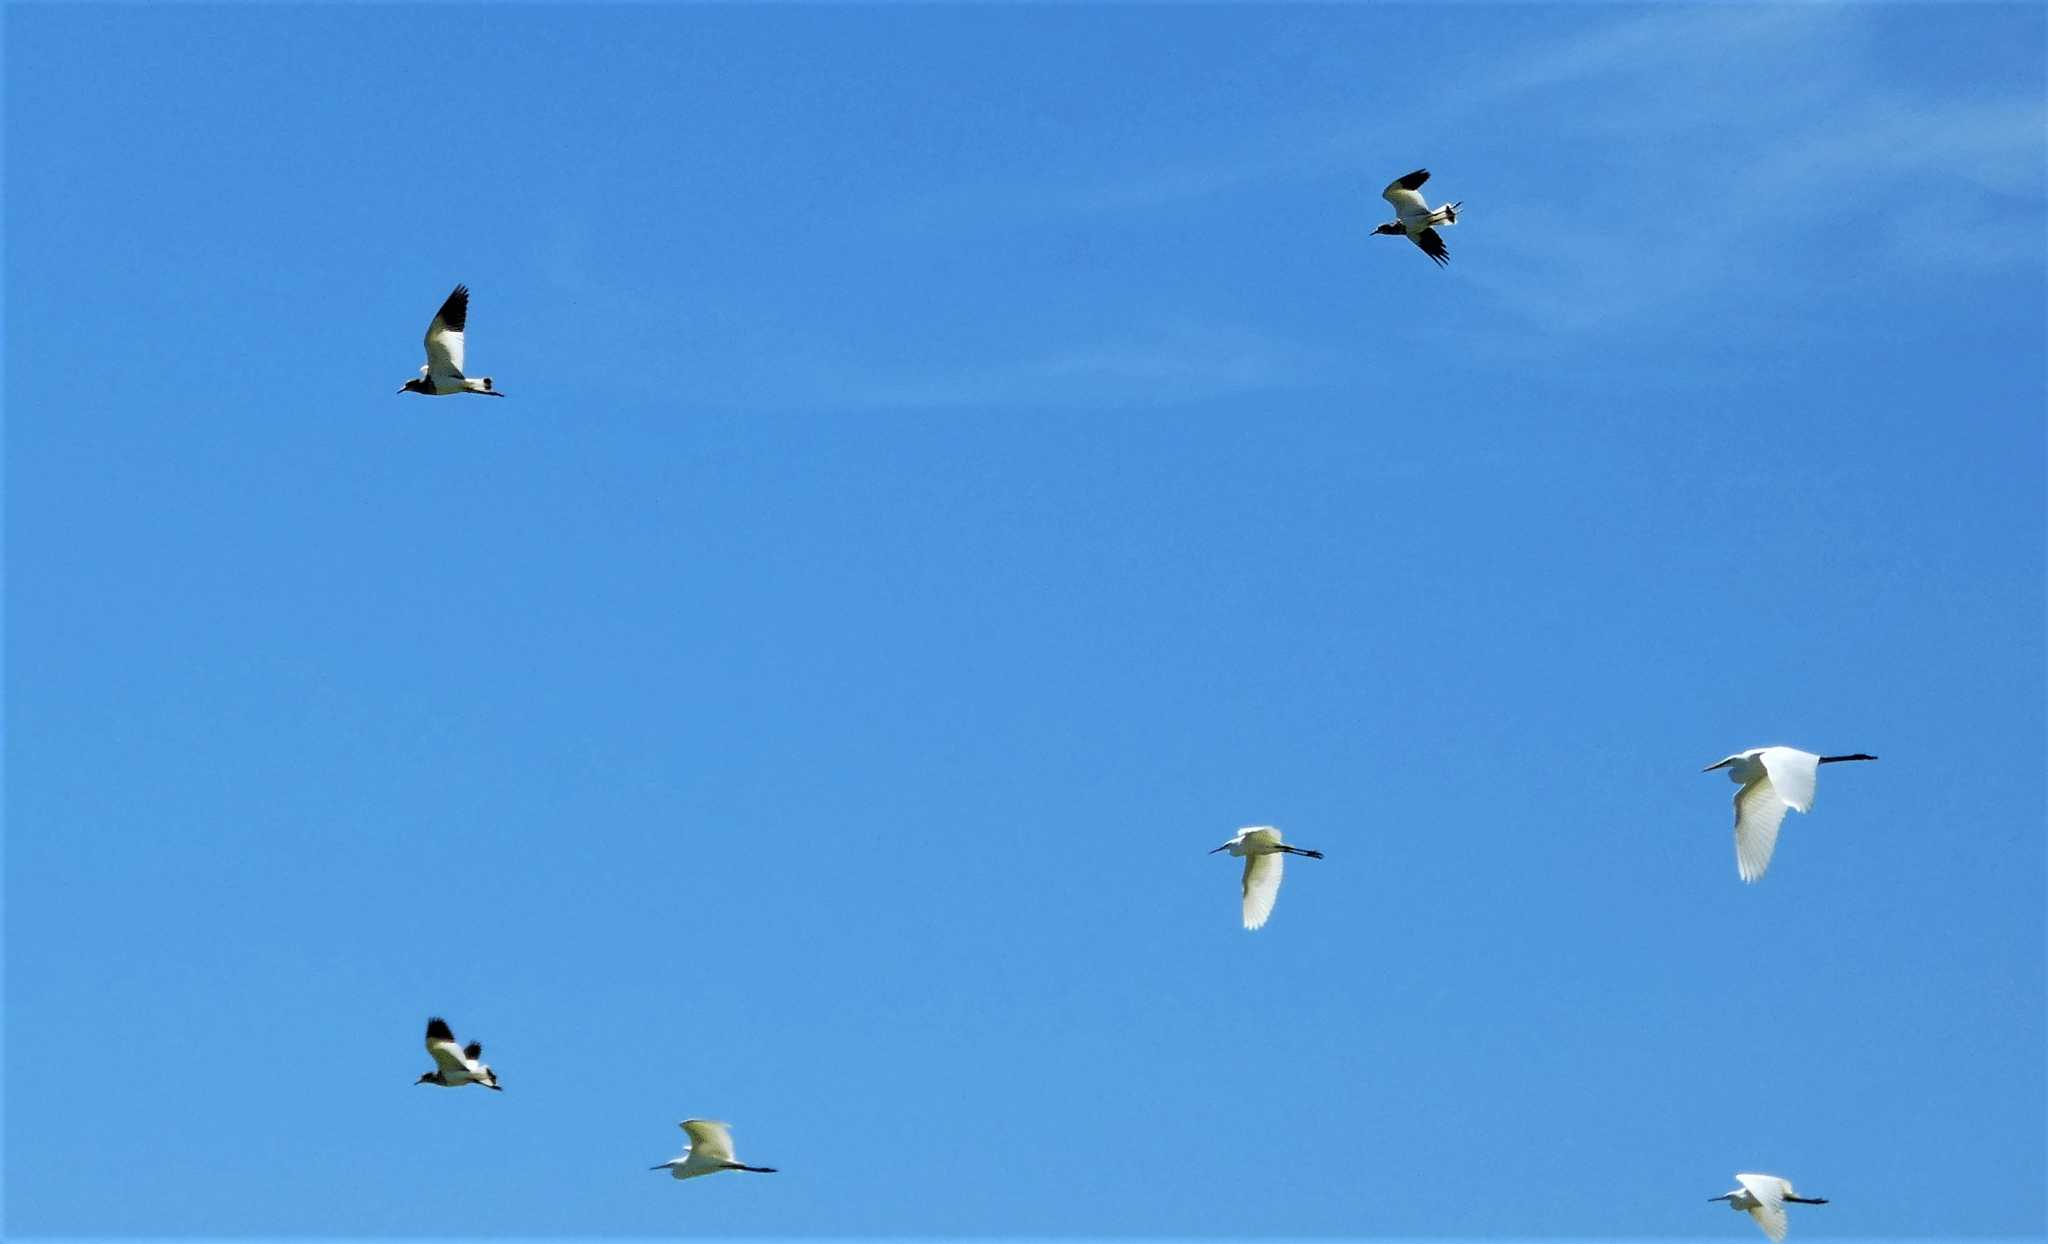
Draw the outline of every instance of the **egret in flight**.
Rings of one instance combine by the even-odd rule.
[[[437,1069],[423,1075],[414,1083],[429,1083],[451,1087],[479,1083],[492,1090],[502,1091],[491,1068],[481,1062],[482,1045],[474,1041],[465,1048],[459,1045],[445,1020],[435,1017],[428,1020],[424,1045],[436,1063]]]
[[[1231,840],[1212,850],[1211,854],[1224,851],[1246,860],[1242,880],[1242,926],[1248,930],[1257,930],[1265,924],[1270,916],[1282,881],[1285,855],[1295,855],[1322,860],[1322,852],[1285,845],[1279,829],[1268,826],[1243,828]]]
[[[1735,1190],[1714,1198],[1709,1201],[1727,1201],[1732,1209],[1748,1213],[1770,1240],[1777,1244],[1783,1241],[1787,1233],[1788,1223],[1785,1203],[1828,1204],[1825,1198],[1806,1198],[1795,1195],[1790,1181],[1768,1174],[1740,1173],[1735,1176],[1740,1186]]]
[[[736,1162],[728,1123],[691,1118],[678,1124],[690,1138],[690,1145],[683,1155],[648,1169],[653,1170],[669,1170],[675,1179],[680,1180],[727,1170],[735,1170],[762,1173],[776,1173],[776,1168],[749,1166]]]
[[[1734,799],[1735,818],[1734,835],[1739,874],[1744,882],[1756,882],[1764,876],[1773,854],[1778,830],[1788,808],[1807,813],[1814,796],[1818,765],[1851,761],[1870,761],[1878,758],[1864,754],[1820,756],[1783,746],[1750,749],[1725,758],[1703,770],[1709,772],[1727,767],[1731,779],[1741,787]]]

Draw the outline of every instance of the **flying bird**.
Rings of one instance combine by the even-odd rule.
[[[1396,210],[1398,220],[1377,226],[1374,235],[1405,235],[1439,266],[1448,265],[1448,251],[1435,226],[1455,224],[1461,201],[1432,210],[1418,190],[1431,177],[1428,169],[1419,169],[1390,183],[1383,192],[1383,196]]]
[[[1788,808],[1807,813],[1814,797],[1818,764],[1877,760],[1866,754],[1820,756],[1783,746],[1750,749],[1722,759],[1701,772],[1727,768],[1731,779],[1742,787],[1734,798],[1735,819],[1734,835],[1739,874],[1743,881],[1754,883],[1764,876],[1774,851],[1778,830]]]
[[[1208,853],[1226,852],[1246,860],[1242,880],[1242,912],[1243,928],[1256,931],[1265,924],[1270,916],[1282,881],[1285,855],[1297,855],[1317,859],[1324,858],[1321,852],[1285,845],[1277,827],[1244,827],[1232,839]]]
[[[1740,1173],[1735,1176],[1740,1186],[1735,1190],[1714,1198],[1709,1201],[1728,1201],[1732,1209],[1748,1213],[1768,1238],[1777,1244],[1783,1241],[1787,1233],[1788,1223],[1784,1203],[1827,1204],[1826,1198],[1806,1198],[1795,1195],[1791,1184],[1785,1179],[1768,1174]]]
[[[699,1119],[683,1120],[678,1126],[689,1136],[690,1145],[681,1156],[648,1169],[653,1170],[669,1170],[675,1179],[680,1180],[728,1170],[735,1170],[759,1173],[776,1173],[776,1169],[744,1165],[735,1160],[729,1125],[723,1122]]]
[[[491,377],[467,378],[463,372],[465,353],[464,337],[469,293],[465,285],[458,283],[429,324],[424,340],[427,362],[421,369],[420,377],[406,382],[398,393],[413,392],[429,395],[476,393],[492,396],[504,396],[493,388]]]
[[[425,1047],[437,1065],[436,1069],[421,1076],[415,1084],[430,1083],[450,1087],[479,1083],[492,1090],[502,1091],[493,1070],[481,1061],[483,1046],[475,1041],[465,1047],[459,1046],[448,1024],[442,1018],[429,1018],[426,1031]]]

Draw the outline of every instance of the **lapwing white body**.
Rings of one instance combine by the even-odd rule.
[[[1736,1177],[1739,1188],[1709,1201],[1728,1201],[1732,1209],[1748,1213],[1768,1238],[1777,1244],[1785,1239],[1789,1225],[1784,1207],[1785,1203],[1828,1204],[1826,1198],[1806,1198],[1795,1195],[1790,1182],[1774,1175],[1740,1172]]]
[[[1242,880],[1242,923],[1246,930],[1260,929],[1270,917],[1283,876],[1285,855],[1296,855],[1322,860],[1322,853],[1286,845],[1278,828],[1267,826],[1242,828],[1231,840],[1212,850],[1211,854],[1224,851],[1246,860]]]
[[[1455,224],[1461,201],[1432,209],[1418,190],[1431,176],[1427,169],[1419,169],[1388,184],[1382,195],[1396,210],[1397,220],[1378,226],[1374,231],[1375,235],[1405,235],[1439,266],[1448,265],[1448,251],[1435,226]]]
[[[421,369],[420,377],[406,382],[398,393],[414,392],[429,395],[476,393],[491,396],[504,396],[495,390],[491,377],[469,378],[464,375],[466,315],[469,295],[466,285],[458,284],[445,301],[429,325],[424,340],[427,362]]]
[[[653,1170],[668,1170],[678,1180],[729,1170],[776,1174],[776,1168],[755,1167],[739,1163],[735,1158],[729,1125],[723,1122],[691,1118],[678,1124],[690,1138],[690,1146],[683,1155],[648,1169]]]
[[[1742,787],[1734,798],[1735,821],[1734,834],[1739,876],[1746,882],[1756,882],[1764,876],[1773,855],[1778,831],[1788,808],[1808,813],[1815,793],[1818,766],[1827,763],[1876,760],[1874,756],[1863,754],[1820,756],[1783,746],[1750,749],[1725,758],[1703,770],[1709,772],[1727,767],[1731,779]]]
[[[415,1083],[429,1083],[451,1087],[477,1083],[493,1090],[502,1090],[492,1069],[481,1061],[482,1045],[474,1041],[465,1048],[459,1045],[446,1021],[438,1017],[428,1020],[424,1046],[437,1065],[435,1070],[421,1076]]]

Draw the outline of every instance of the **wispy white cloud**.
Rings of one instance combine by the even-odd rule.
[[[910,409],[1091,406],[1168,406],[1246,392],[1292,388],[1313,384],[1325,371],[1318,353],[1267,335],[1225,325],[1182,322],[1099,342],[1074,344],[1015,361],[998,360],[947,370],[840,376],[811,400],[855,409]]]
[[[1518,95],[1542,94],[1559,181],[1551,186],[1497,187],[1521,199],[1489,202],[1494,220],[1512,212],[1513,227],[1487,232],[1485,264],[1465,266],[1459,275],[1540,333],[1574,335],[1631,325],[1670,309],[1693,313],[1701,296],[1740,286],[1794,304],[1810,301],[1831,274],[1872,264],[1931,266],[1953,262],[1953,235],[1983,221],[2007,236],[1973,243],[1974,262],[2041,262],[2043,158],[2048,152],[2048,107],[2020,82],[2005,96],[1933,98],[1892,84],[1866,64],[1867,13],[1843,7],[1778,5],[1667,11],[1622,19],[1538,49],[1487,92],[1497,110]],[[1927,244],[1902,247],[1901,217]],[[1832,264],[1787,262],[1826,247]]]
[[[1363,120],[1334,122],[1329,118],[1295,118],[1292,124],[1258,127],[1206,153],[1136,160],[1112,173],[1062,177],[1057,171],[1041,171],[1027,180],[930,188],[911,193],[895,192],[888,200],[860,210],[890,227],[920,232],[941,224],[957,227],[963,222],[982,222],[992,228],[1013,228],[1019,220],[1056,219],[1142,211],[1359,166],[1371,158],[1373,127]]]
[[[1663,70],[1675,64],[1728,67],[1728,56],[1744,55],[1774,57],[1791,47],[1838,31],[1847,14],[1846,9],[1822,4],[1714,4],[1683,7],[1662,7],[1607,22],[1522,51],[1506,67],[1495,64],[1454,76],[1467,103],[1489,101],[1526,91],[1570,85],[1609,76],[1627,76]]]

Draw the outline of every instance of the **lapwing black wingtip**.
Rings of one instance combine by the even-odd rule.
[[[1424,168],[1414,171],[1400,178],[1397,183],[1404,189],[1413,190],[1417,189],[1429,179],[1430,171]]]
[[[465,284],[458,284],[445,300],[437,314],[437,318],[450,330],[457,332],[464,331],[466,324],[466,311],[469,293]]]
[[[453,1040],[452,1030],[443,1018],[433,1017],[428,1020],[426,1035],[426,1040]]]

